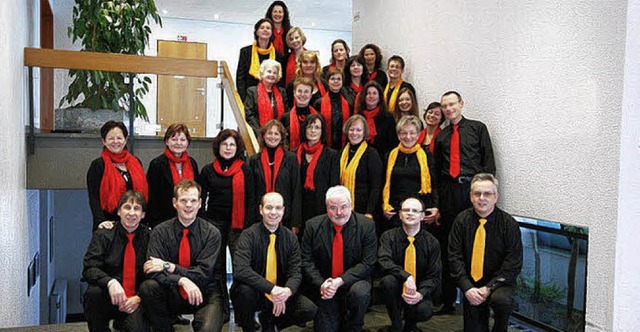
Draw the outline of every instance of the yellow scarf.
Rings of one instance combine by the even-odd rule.
[[[410,150],[399,144],[397,148],[394,149],[390,152],[387,167],[385,185],[383,189],[383,210],[386,212],[394,209],[389,203],[390,196],[391,178],[392,170],[395,165],[398,154],[399,151],[405,154],[412,154],[417,152],[417,158],[420,166],[421,188],[418,194],[427,194],[431,192],[431,181],[426,154],[419,144],[414,145]]]
[[[386,100],[389,98],[387,98],[388,92],[390,88],[390,81],[386,86],[384,92],[385,103],[387,103],[388,107],[388,109],[391,113],[394,110],[401,84],[403,83],[403,79],[399,79],[399,81],[395,84],[394,89],[391,95],[390,100]]]
[[[257,46],[257,41],[254,41],[252,45],[252,53],[249,74],[255,78],[260,80],[259,76],[260,60],[258,54],[263,55],[269,55],[269,59],[274,60],[275,58],[275,49],[272,42],[268,49],[262,49]]]
[[[349,155],[349,151],[350,143],[345,146],[341,155],[340,164],[340,180],[341,184],[348,188],[351,194],[352,205],[354,203],[355,191],[356,171],[359,164],[361,158],[368,146],[367,141],[363,141],[360,146],[357,150],[351,162],[348,162]]]

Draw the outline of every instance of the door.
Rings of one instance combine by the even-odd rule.
[[[161,130],[158,135],[163,136],[168,126],[173,123],[183,123],[188,126],[192,136],[203,138],[206,134],[206,99],[207,95],[206,78],[177,76],[158,75],[158,88],[157,95],[158,100],[157,123],[161,125]],[[164,57],[207,60],[207,44],[200,43],[158,40],[158,57]]]

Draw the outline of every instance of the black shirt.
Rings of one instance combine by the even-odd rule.
[[[479,217],[472,208],[463,211],[455,219],[449,238],[449,262],[451,270],[451,276],[456,279],[460,288],[465,292],[473,287],[490,286],[494,289],[503,285],[512,286],[516,284],[516,278],[520,273],[522,267],[523,253],[520,228],[518,224],[512,216],[496,207],[492,213],[488,216],[485,225],[486,235],[483,277],[475,283],[470,275],[471,259],[476,232],[479,225]]]
[[[398,151],[398,153],[395,164],[393,167],[390,180],[391,182],[389,204],[398,210],[401,202],[407,198],[412,197],[419,198],[424,204],[426,208],[437,206],[437,199],[433,177],[431,175],[431,193],[425,194],[419,194],[421,187],[421,172],[419,163],[417,157],[417,153],[407,154]],[[427,157],[428,171],[433,174],[432,168],[433,162],[430,153],[426,152]],[[388,165],[388,155],[386,158]]]
[[[233,192],[233,176],[222,176],[215,172],[212,163],[209,163],[202,168],[199,181],[202,187],[202,200],[203,206],[200,211],[200,215],[212,222],[218,227],[230,227],[232,219],[232,209],[234,197]],[[242,171],[244,174],[245,223],[243,229],[253,224],[255,214],[253,212],[256,208],[255,199],[253,195],[254,191],[254,178],[249,165],[246,163],[242,165]],[[228,161],[222,159],[221,166],[223,170],[230,165],[234,160]]]
[[[364,214],[369,214],[373,215],[379,206],[381,201],[380,196],[383,184],[384,174],[382,159],[373,147],[368,146],[362,156],[356,170],[355,190],[353,207],[354,211]],[[355,145],[348,144],[344,147],[349,149],[349,156],[348,161],[351,162],[361,144]],[[341,153],[338,157],[341,158]]]
[[[111,279],[115,279],[122,285],[122,278],[124,255],[125,248],[128,243],[127,232],[119,221],[112,229],[99,229],[94,232],[86,253],[84,257],[83,280],[90,284],[96,284],[102,288],[106,288],[108,283]],[[149,228],[143,225],[140,225],[134,232],[133,245],[136,256],[136,290],[145,278],[143,270],[143,265],[147,258],[147,247],[149,242],[150,234]]]
[[[174,273],[162,272],[152,274],[151,278],[166,286],[177,286],[179,279],[184,276],[196,284],[204,294],[209,289],[216,287],[214,268],[220,247],[221,235],[217,228],[203,219],[197,217],[189,227],[188,237],[191,251],[191,267],[185,268],[178,265],[179,246],[181,241],[184,227],[177,218],[173,218],[160,224],[153,229],[148,249],[148,255],[176,264]]]
[[[267,251],[270,240],[270,232],[260,221],[242,232],[236,244],[236,250],[233,262],[234,280],[251,286],[263,293],[271,293],[274,285],[265,279],[267,261]],[[298,242],[297,236],[285,227],[278,227],[274,233],[277,237],[275,246],[277,258],[277,286],[290,288],[292,293],[296,293],[302,280],[300,248]]]
[[[416,251],[416,279],[417,291],[425,297],[430,298],[433,293],[440,284],[442,267],[441,260],[441,253],[439,243],[436,238],[423,228],[415,235],[414,244]],[[407,235],[402,227],[397,227],[382,233],[380,240],[380,246],[378,252],[378,263],[384,275],[393,275],[400,281],[404,282],[411,275],[404,270],[406,248],[408,247],[409,243]]]
[[[301,202],[304,207],[301,211],[303,222],[313,217],[326,213],[326,207],[325,200],[326,193],[329,188],[339,184],[340,179],[339,168],[339,156],[335,150],[324,146],[316,166],[314,173],[314,184],[315,188],[314,192],[303,187],[306,180],[307,172],[309,165],[304,155],[301,157],[300,172],[300,180],[302,192],[302,198]],[[297,155],[297,149],[294,153]]]
[[[489,133],[486,126],[481,122],[467,119],[463,117],[458,124],[458,130],[460,142],[460,176],[467,177],[472,177],[476,174],[481,173],[488,173],[495,174],[496,169],[493,151]],[[453,133],[453,125],[450,125],[443,129],[441,133],[436,136],[434,151],[434,155],[436,163],[436,176],[445,179],[449,179],[450,151],[451,137]]]

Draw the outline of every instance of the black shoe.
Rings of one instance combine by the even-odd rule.
[[[402,330],[404,332],[422,332],[422,330],[418,327],[416,322],[405,322],[405,324]]]
[[[386,326],[381,328],[376,331],[378,332],[397,332],[401,331],[401,324],[393,324],[390,326]]]
[[[442,305],[444,306],[435,312],[434,311],[434,315],[451,315],[455,314],[456,310],[455,306],[451,305]]]
[[[188,325],[192,322],[190,320],[186,318],[181,315],[177,315],[173,323],[175,325]]]

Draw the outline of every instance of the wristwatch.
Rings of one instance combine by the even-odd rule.
[[[170,263],[165,261],[163,264],[163,268],[165,271],[169,271],[171,265],[170,264]]]

